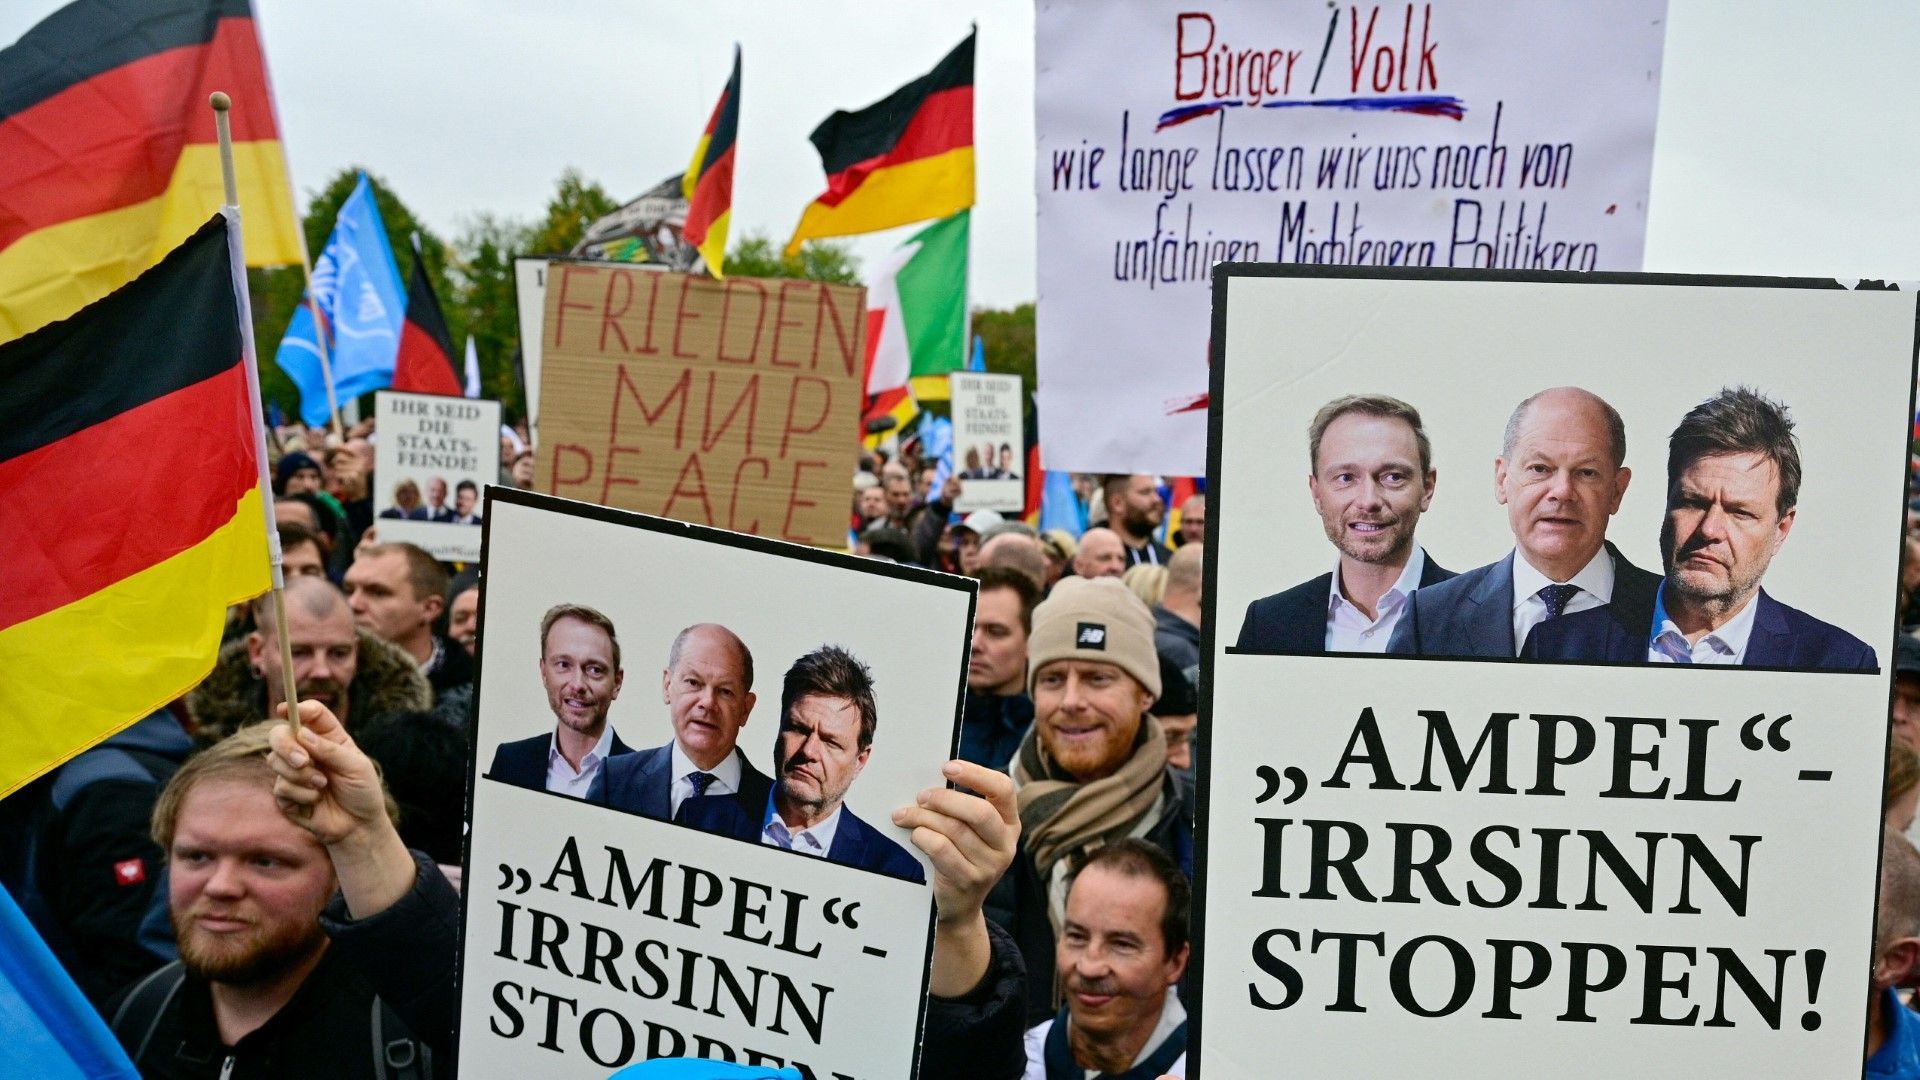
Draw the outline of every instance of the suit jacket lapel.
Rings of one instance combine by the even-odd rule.
[[[863,825],[843,803],[842,816],[836,831],[834,842],[828,852],[828,858],[832,861],[848,865],[863,865],[866,847]]]
[[[642,813],[667,821],[671,816],[670,786],[674,778],[671,774],[672,744],[667,744],[652,752],[649,760],[645,761],[635,778],[642,790]]]
[[[1514,602],[1513,563],[1516,553],[1511,551],[1508,556],[1485,575],[1469,597],[1475,606],[1467,615],[1470,646],[1476,655],[1485,654],[1512,657],[1516,654],[1512,625],[1512,613]]]
[[[1317,580],[1322,587],[1308,590],[1320,598],[1316,605],[1310,595],[1306,606],[1297,614],[1289,613],[1281,622],[1282,651],[1304,655],[1318,655],[1325,651],[1327,617],[1334,577],[1329,572]]]
[[[1761,589],[1753,602],[1758,605],[1753,626],[1741,666],[1788,666],[1791,662],[1792,637],[1779,604]]]

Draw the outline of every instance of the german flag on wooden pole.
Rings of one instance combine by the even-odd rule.
[[[699,250],[712,277],[722,278],[726,243],[729,227],[741,85],[741,52],[736,44],[731,75],[699,141],[689,167],[683,177],[683,192],[689,203],[683,233],[685,241]]]
[[[215,660],[227,605],[262,593],[270,583],[257,430],[235,276],[244,274],[229,247],[229,220],[217,214],[155,267],[77,314],[0,347],[0,582],[0,796],[151,712],[201,681]]]
[[[38,24],[0,54],[0,281],[0,342],[71,314],[120,287],[178,245],[222,205],[222,184],[214,124],[203,106],[211,90],[224,87],[245,104],[235,148],[240,187],[254,223],[246,238],[247,263],[256,266],[299,263],[302,252],[264,64],[248,0],[76,0]]]
[[[974,203],[973,102],[975,34],[971,33],[930,72],[859,112],[835,111],[810,136],[820,155],[828,181],[827,190],[806,208],[785,253],[795,255],[806,240],[871,232],[957,213]]]

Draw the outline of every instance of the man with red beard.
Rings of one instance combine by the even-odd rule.
[[[431,863],[407,853],[391,823],[395,811],[374,776],[368,798],[386,804],[380,830],[366,829],[338,841],[291,822],[275,799],[275,770],[269,762],[270,725],[256,723],[199,754],[179,769],[154,808],[153,838],[167,856],[170,913],[181,959],[134,985],[104,1011],[144,1077],[367,1077],[382,1075],[375,1061],[413,1061],[407,1075],[427,1075],[428,1039],[442,1052],[451,1027],[451,1010],[420,1008],[422,985],[448,976],[423,969],[437,966],[389,962],[396,944],[385,936],[403,919],[413,946],[436,956],[452,956],[458,904],[451,887]],[[339,729],[338,722],[314,703],[304,703],[302,718]],[[440,920],[411,918],[425,907],[443,913]],[[402,872],[367,872],[374,862]]]
[[[1583,388],[1563,387],[1542,390],[1518,404],[1510,416],[1494,468],[1495,500],[1505,507],[1516,547],[1504,558],[1412,595],[1387,650],[1401,655],[1508,658],[1518,655],[1533,628],[1548,621],[1613,604],[1632,611],[1650,610],[1661,578],[1631,564],[1605,536],[1611,517],[1618,511],[1629,484],[1624,423],[1612,405]]]
[[[987,899],[987,915],[1015,936],[1028,968],[1027,1022],[1030,1026],[1057,1014],[1055,964],[1069,882],[1094,851],[1128,837],[1143,839],[1166,852],[1183,873],[1190,873],[1194,858],[1192,781],[1168,766],[1166,734],[1149,710],[1163,691],[1152,617],[1144,603],[1115,578],[1064,578],[1034,611],[1028,649],[1034,724],[1017,749],[1011,768],[1022,827],[1020,852]]]
[[[1432,561],[1415,541],[1417,521],[1432,502],[1437,474],[1419,412],[1406,403],[1383,395],[1341,397],[1320,408],[1310,425],[1308,489],[1329,540],[1339,551],[1335,569],[1294,588],[1255,601],[1248,607],[1237,643],[1238,648],[1304,655],[1332,652],[1384,652],[1414,592],[1455,576]]]
[[[1079,1080],[1093,1074],[1118,1080],[1146,1080],[1160,1076],[1184,1077],[1187,1042],[1186,1012],[1177,995],[1169,992],[1183,976],[1189,955],[1190,888],[1185,876],[1159,848],[1131,837],[1098,849],[1072,881],[1054,960],[1067,1004],[1056,1017],[1032,1028],[1026,1036],[1029,1080]]]

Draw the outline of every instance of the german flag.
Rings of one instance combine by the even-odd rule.
[[[225,201],[209,93],[226,90],[235,102],[231,117],[241,207],[247,212],[246,255],[249,266],[298,263],[301,249],[264,63],[247,0],[77,0],[42,21],[0,54],[0,286],[0,343],[73,313],[131,280],[187,238]]]
[[[453,357],[453,344],[442,309],[426,272],[424,260],[416,249],[408,290],[406,313],[390,388],[399,391],[456,396],[463,394],[463,378]]]
[[[974,203],[973,102],[975,34],[971,34],[929,73],[901,87],[886,98],[858,112],[837,111],[810,135],[829,177],[826,191],[807,207],[786,250],[791,256],[809,239],[865,233],[957,213]]]
[[[724,254],[729,227],[741,83],[741,49],[736,45],[731,76],[704,130],[683,181],[683,192],[689,203],[683,235],[687,243],[699,249],[709,271],[715,279],[723,277]]]
[[[225,606],[267,590],[269,567],[252,413],[225,216],[217,216],[135,281],[74,315],[0,347],[0,582],[0,796],[186,692],[211,670],[220,640]]]

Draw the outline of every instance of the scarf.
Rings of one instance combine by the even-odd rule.
[[[1023,843],[1048,894],[1048,915],[1057,936],[1064,913],[1066,886],[1086,856],[1110,841],[1143,834],[1156,825],[1168,804],[1165,736],[1157,719],[1145,715],[1131,756],[1111,776],[1083,783],[1063,774],[1043,749],[1036,727],[1030,728],[1016,753],[1012,769]]]

